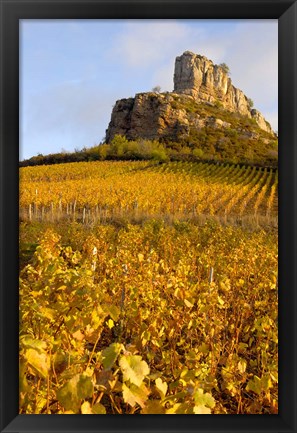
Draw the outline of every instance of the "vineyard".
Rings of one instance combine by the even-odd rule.
[[[157,164],[150,162],[109,162],[105,161],[20,168],[20,414],[274,414],[278,412],[278,332],[277,199],[278,175],[276,170],[232,165],[180,162]]]
[[[119,218],[138,221],[149,218],[165,218],[169,220],[197,220],[210,215],[226,221],[249,220],[253,223],[277,226],[277,197],[278,173],[272,169],[240,166],[199,163],[172,162],[164,164],[153,164],[149,162],[92,162],[21,168],[20,173],[20,180],[22,187],[20,193],[20,217],[24,220],[58,221],[64,219],[86,223],[105,222]]]

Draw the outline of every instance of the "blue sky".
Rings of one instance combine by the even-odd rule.
[[[39,154],[46,154],[89,147],[103,141],[110,118],[112,108],[116,100],[150,90],[157,85],[161,85],[161,91],[173,91],[174,58],[187,50],[204,55],[216,63],[224,62],[230,67],[232,83],[254,101],[254,105],[271,124],[274,130],[278,130],[278,97],[277,93],[278,71],[278,33],[277,20],[21,20],[20,25],[20,160]]]

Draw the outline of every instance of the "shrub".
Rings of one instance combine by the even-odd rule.
[[[152,88],[153,93],[154,92],[159,93],[161,92],[161,87],[158,85]]]
[[[105,160],[107,156],[108,153],[109,145],[105,144],[101,144],[99,147],[98,151],[99,159],[101,160]]]
[[[125,136],[118,135],[114,135],[116,136],[112,139],[111,144],[110,153],[117,156],[121,157],[123,155],[125,146],[127,145],[128,141]]]
[[[229,67],[226,63],[222,63],[218,65],[220,66],[218,67],[221,67],[226,74],[230,75],[230,71]]]
[[[251,98],[247,98],[247,102],[249,106],[249,108],[253,108],[254,104],[253,100]]]
[[[195,148],[193,151],[193,155],[198,158],[201,159],[203,158],[204,154],[203,150],[200,148]]]

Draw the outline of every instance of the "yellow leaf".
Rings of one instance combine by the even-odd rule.
[[[66,410],[74,410],[75,412],[79,411],[81,405],[81,401],[88,397],[92,397],[94,389],[93,386],[92,379],[83,373],[84,374],[78,374],[74,376],[59,389],[57,391],[57,397],[59,401]]]
[[[103,367],[106,369],[110,369],[113,365],[120,353],[123,348],[123,345],[119,343],[112,343],[111,345],[103,350],[102,353],[103,361],[102,359]]]
[[[149,394],[149,392],[143,383],[140,387],[139,387],[133,384],[132,383],[129,387],[124,383],[122,387],[123,397],[125,402],[129,404],[132,408],[133,407],[137,404],[143,408],[145,407],[145,403]]]
[[[238,369],[240,373],[244,373],[246,369],[247,364],[246,361],[242,360],[238,362]]]
[[[144,407],[142,411],[143,414],[165,414],[165,410],[163,406],[161,405],[160,400],[147,400]]]
[[[224,301],[219,295],[218,297],[218,301],[220,305],[224,305],[225,302]]]
[[[50,367],[50,360],[47,354],[45,353],[41,353],[34,349],[26,349],[25,356],[28,363],[37,373],[37,374],[43,378],[47,378]]]
[[[84,414],[106,414],[106,410],[104,406],[100,403],[98,403],[91,407],[91,404],[87,401],[85,401],[81,406],[81,413]]]
[[[85,401],[81,406],[81,413],[84,414],[93,414],[91,406],[89,402],[87,401]]]
[[[44,307],[40,308],[40,313],[46,318],[50,320],[54,320],[56,315],[56,311],[55,310],[50,308],[49,308]]]
[[[140,386],[145,376],[149,374],[150,370],[146,362],[138,355],[124,355],[119,359],[119,364],[123,373],[123,380],[126,381],[128,380],[135,385]]]
[[[192,308],[193,306],[193,304],[189,301],[186,299],[184,301],[185,305],[189,308]]]
[[[144,259],[144,255],[140,253],[139,252],[138,257],[139,262],[143,262]]]
[[[155,381],[156,386],[161,395],[162,399],[163,398],[165,397],[167,392],[168,386],[166,382],[162,382],[161,378],[157,378]]]
[[[188,414],[192,413],[192,411],[191,406],[187,403],[175,403],[172,407],[166,410],[166,414]]]
[[[42,291],[40,290],[38,291],[31,291],[31,297],[32,295],[35,299],[36,298],[41,295],[42,295]]]
[[[166,410],[166,414],[176,414],[181,404],[182,403],[177,403],[173,405],[174,406]]]
[[[111,329],[114,327],[114,321],[111,319],[110,318],[107,322],[108,327]]]
[[[194,413],[197,414],[211,414],[211,410],[205,406],[203,405],[195,405],[193,409]]]

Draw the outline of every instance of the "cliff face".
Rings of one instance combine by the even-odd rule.
[[[191,95],[197,101],[204,101],[213,103],[217,101],[221,102],[225,108],[231,111],[250,116],[250,110],[247,98],[242,91],[234,87],[226,69],[218,65],[214,65],[212,61],[203,56],[197,55],[191,52],[187,51],[181,56],[177,57],[175,62],[174,83],[174,92]]]
[[[110,122],[106,134],[106,142],[110,142],[116,134],[124,135],[130,140],[139,138],[152,139],[164,139],[177,141],[189,135],[191,129],[201,129],[205,127],[222,128],[228,128],[232,126],[226,119],[225,111],[243,116],[248,119],[253,119],[256,125],[262,130],[273,135],[271,127],[258,110],[250,108],[249,100],[242,91],[233,86],[227,70],[222,66],[214,65],[212,61],[202,56],[186,51],[183,55],[176,58],[174,76],[174,91],[170,93],[157,93],[151,92],[136,94],[134,98],[124,99],[117,101],[113,109]],[[212,107],[216,107],[215,114]],[[209,106],[209,113],[206,112]]]
[[[187,50],[182,56],[177,57],[175,62],[174,83],[174,92],[178,93],[191,95],[198,103],[200,101],[214,103],[219,101],[226,110],[239,113],[250,118],[254,118],[260,128],[267,132],[272,133],[271,127],[261,114],[260,112],[250,107],[249,100],[244,93],[233,85],[231,79],[228,75],[228,71],[222,66],[213,64],[212,61],[203,56],[195,54]]]
[[[187,137],[191,128],[201,129],[206,126],[219,127],[229,127],[230,123],[224,121],[213,116],[202,115],[196,112],[190,112],[187,108],[188,103],[192,103],[192,96],[184,95],[177,96],[169,93],[165,94],[150,93],[146,93],[136,94],[134,98],[124,99],[117,101],[112,113],[111,119],[105,140],[109,143],[116,134],[126,136],[127,139],[132,140],[139,138],[152,139],[164,139],[175,141]]]

